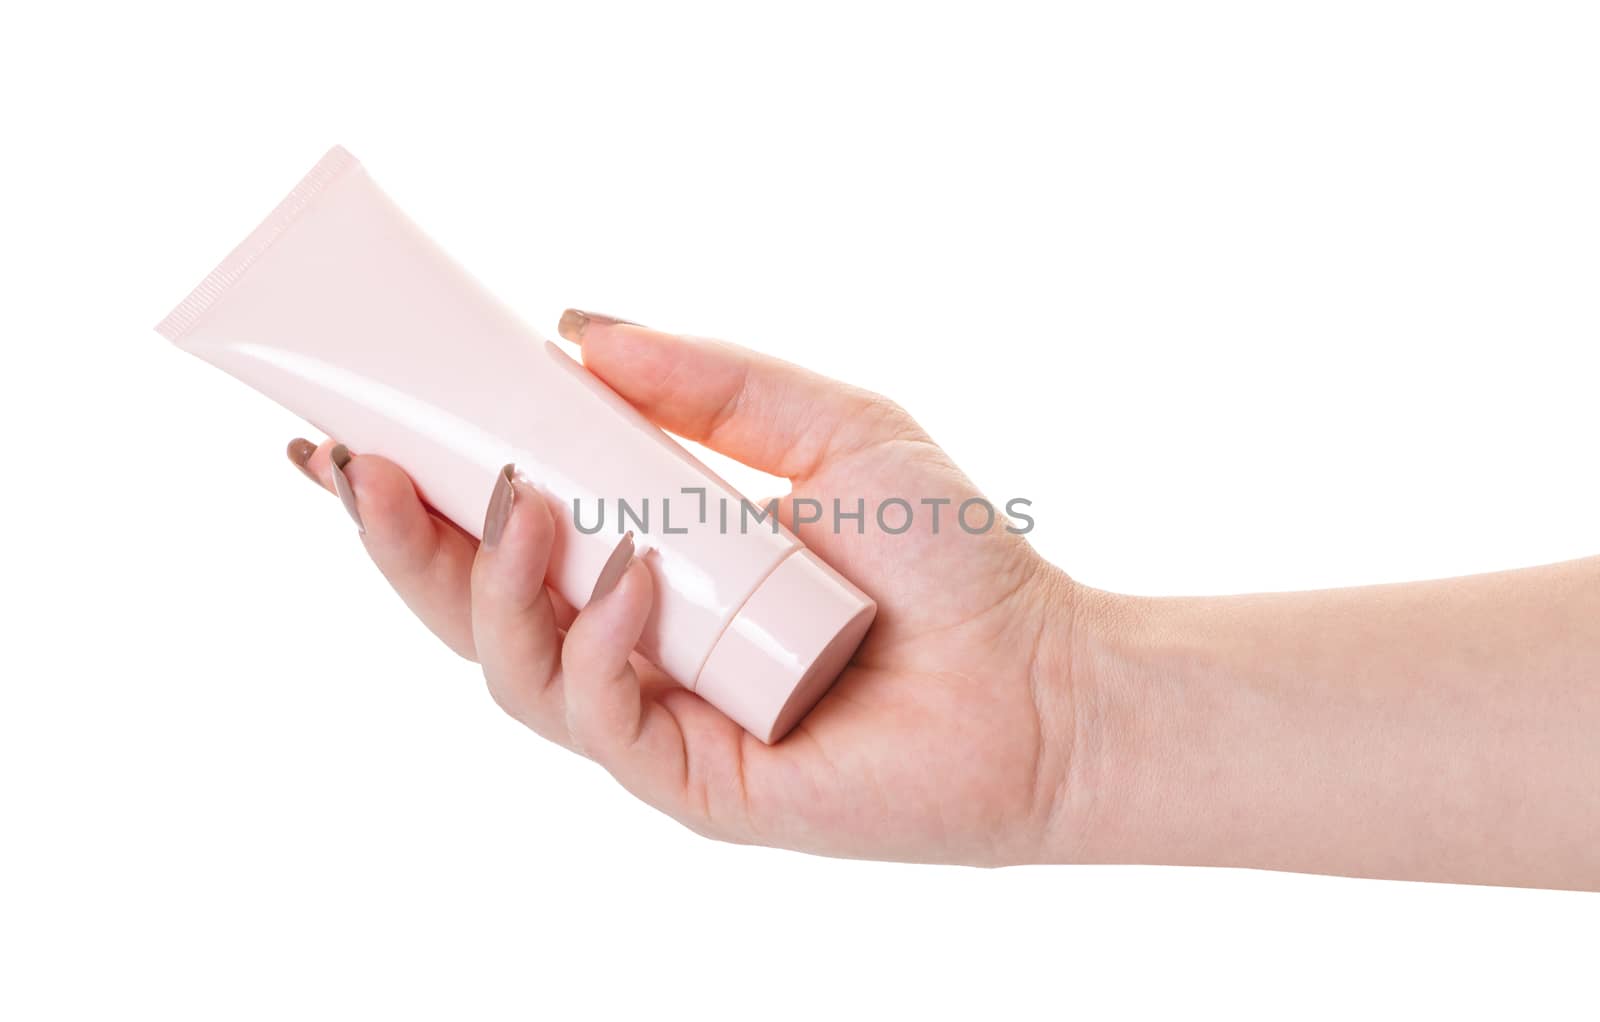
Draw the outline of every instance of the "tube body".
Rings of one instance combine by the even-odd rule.
[[[558,527],[547,583],[580,608],[624,529],[632,529],[655,584],[654,608],[638,650],[683,685],[695,689],[763,740],[776,741],[821,696],[863,637],[875,611],[874,603],[771,521],[738,528],[741,498],[734,490],[559,348],[538,336],[439,249],[376,185],[350,153],[335,147],[256,231],[156,329],[170,340],[264,393],[358,452],[384,455],[405,468],[427,503],[476,536],[499,468],[510,462],[546,497]],[[718,509],[726,500],[731,528],[722,529]]]

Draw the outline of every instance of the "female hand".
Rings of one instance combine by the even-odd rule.
[[[581,346],[585,365],[659,426],[793,483],[780,515],[802,540],[879,602],[876,625],[831,691],[787,738],[769,747],[633,654],[653,598],[645,565],[633,560],[611,590],[576,614],[543,585],[555,526],[538,492],[513,478],[493,506],[482,544],[426,508],[400,467],[382,458],[296,440],[290,456],[327,489],[338,491],[360,524],[367,553],[418,617],[456,652],[481,664],[496,703],[539,734],[596,760],[632,793],[705,836],[841,856],[978,864],[1037,861],[1073,834],[1070,776],[1078,744],[1067,654],[1079,589],[997,518],[988,532],[969,534],[954,516],[978,492],[905,411],[886,399],[729,344],[666,334],[599,316],[568,312],[560,332]],[[831,520],[794,526],[794,499],[867,507],[867,528],[834,531]],[[915,511],[909,531],[894,535],[872,527],[873,508],[891,496],[908,500]]]
[[[784,521],[794,524],[794,499],[876,508],[883,500],[947,501],[942,529],[920,512],[904,534],[800,524],[800,538],[879,601],[878,621],[832,690],[785,740],[768,747],[631,653],[651,607],[648,569],[635,561],[577,615],[543,585],[555,525],[537,491],[509,480],[492,501],[482,545],[431,513],[395,464],[297,440],[289,453],[363,522],[366,550],[410,606],[452,648],[481,663],[496,701],[531,729],[595,759],[637,796],[710,837],[844,856],[976,864],[1081,861],[1223,865],[1430,880],[1600,888],[1600,742],[1600,558],[1461,579],[1315,592],[1158,599],[1117,596],[1075,585],[1003,525],[976,536],[954,525],[955,510],[978,493],[904,411],[884,399],[739,348],[570,312],[561,329],[594,372],[660,426],[793,482]]]

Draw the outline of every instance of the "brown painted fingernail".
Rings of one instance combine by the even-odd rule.
[[[558,324],[558,332],[564,338],[575,343],[581,343],[585,331],[591,323],[602,326],[621,325],[640,325],[631,321],[598,313],[568,308],[562,315]]]
[[[487,509],[482,532],[482,542],[485,548],[492,549],[497,545],[503,533],[515,503],[515,489],[513,485],[514,465],[506,464],[498,475]]]
[[[357,525],[360,532],[364,534],[364,524],[360,515],[354,490],[344,470],[353,456],[344,444],[337,444],[330,450],[330,460],[335,491],[349,515]]]
[[[318,447],[308,440],[301,438],[294,438],[287,446],[287,455],[289,459],[302,473],[315,482],[321,483],[311,471],[308,463]]]
[[[608,559],[601,571],[589,598],[590,604],[610,593],[620,581],[632,560],[635,548],[633,534],[630,530],[624,536]]]

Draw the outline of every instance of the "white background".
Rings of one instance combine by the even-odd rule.
[[[1089,585],[1142,593],[1227,592],[1410,579],[1546,562],[1600,552],[1595,346],[1600,334],[1600,24],[1592,4],[1392,3],[1140,3],[966,7],[559,5],[17,5],[0,14],[0,420],[5,436],[0,684],[0,1017],[51,1018],[978,1017],[1348,1013],[1594,1017],[1600,905],[1595,896],[1160,868],[958,869],[844,862],[706,843],[629,799],[597,768],[540,742],[494,709],[475,671],[434,643],[369,567],[344,512],[285,463],[282,445],[305,426],[149,330],[327,148],[340,141],[454,254],[543,331],[567,304],[743,342],[891,394],[913,411],[990,495],[1034,499],[1037,547]]]

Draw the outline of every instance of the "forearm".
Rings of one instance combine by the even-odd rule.
[[[1070,790],[1073,857],[1090,861],[1220,865],[1443,881],[1600,888],[1600,562],[1599,558],[1512,572],[1423,583],[1318,592],[1211,598],[1140,599],[1084,592],[1073,637],[1074,710],[1083,748],[1075,752]]]

